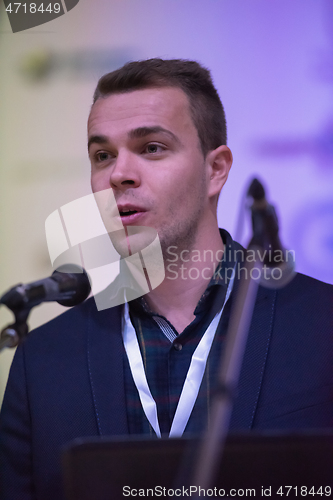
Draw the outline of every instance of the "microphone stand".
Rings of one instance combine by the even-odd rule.
[[[206,433],[199,446],[199,450],[194,469],[194,473],[191,484],[199,488],[207,489],[213,487],[223,453],[226,439],[228,432],[233,403],[238,382],[250,324],[257,294],[262,266],[261,260],[257,258],[250,261],[246,259],[245,272],[240,281],[239,289],[231,315],[226,340],[226,345],[222,356],[218,378],[217,389],[212,407],[212,423],[210,429]],[[259,247],[251,244],[248,249],[257,253],[261,251]],[[252,278],[253,273],[258,276]]]
[[[82,267],[75,264],[67,264],[57,268],[53,273],[50,278],[43,279],[26,285],[21,284],[17,285],[6,292],[0,299],[0,304],[6,305],[13,313],[15,317],[15,322],[2,330],[0,336],[0,352],[6,347],[16,347],[27,336],[29,329],[27,323],[28,317],[32,308],[44,302],[52,301],[56,301],[60,304],[67,307],[72,307],[81,303],[87,298],[90,292],[91,288],[88,274]]]

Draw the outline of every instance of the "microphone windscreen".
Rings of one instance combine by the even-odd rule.
[[[265,198],[265,191],[263,186],[261,182],[256,178],[255,177],[252,181],[248,190],[248,196],[251,196],[254,200],[259,201]]]
[[[56,269],[52,275],[52,279],[58,282],[60,291],[64,296],[65,298],[56,301],[61,305],[68,307],[72,307],[78,305],[88,298],[91,290],[91,286],[88,274],[87,273],[84,268],[74,264],[66,264]],[[68,298],[65,296],[67,292]]]

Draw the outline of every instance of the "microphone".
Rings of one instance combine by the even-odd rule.
[[[291,252],[284,249],[279,236],[279,227],[277,215],[274,206],[268,203],[263,185],[258,179],[254,178],[251,183],[246,196],[253,198],[253,202],[251,207],[253,234],[249,247],[259,247],[259,257],[263,264],[263,273],[261,277],[260,284],[269,288],[280,288],[284,286],[292,280],[295,274],[294,269],[294,256],[290,256]]]
[[[19,311],[25,309],[29,309],[43,302],[51,301],[55,301],[64,306],[71,307],[79,304],[85,300],[89,295],[91,287],[87,272],[82,267],[71,264],[60,266],[50,277],[27,284],[18,284],[5,293],[0,299],[0,303],[5,305],[13,311]]]

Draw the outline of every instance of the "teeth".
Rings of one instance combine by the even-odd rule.
[[[126,209],[127,210],[123,210],[119,213],[122,214],[135,213],[138,211],[134,210]]]

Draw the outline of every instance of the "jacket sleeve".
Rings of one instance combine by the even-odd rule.
[[[11,368],[0,416],[0,498],[3,500],[11,500],[15,499],[26,500],[34,500],[35,498],[32,475],[31,422],[27,389],[24,356],[24,343],[17,348]]]

